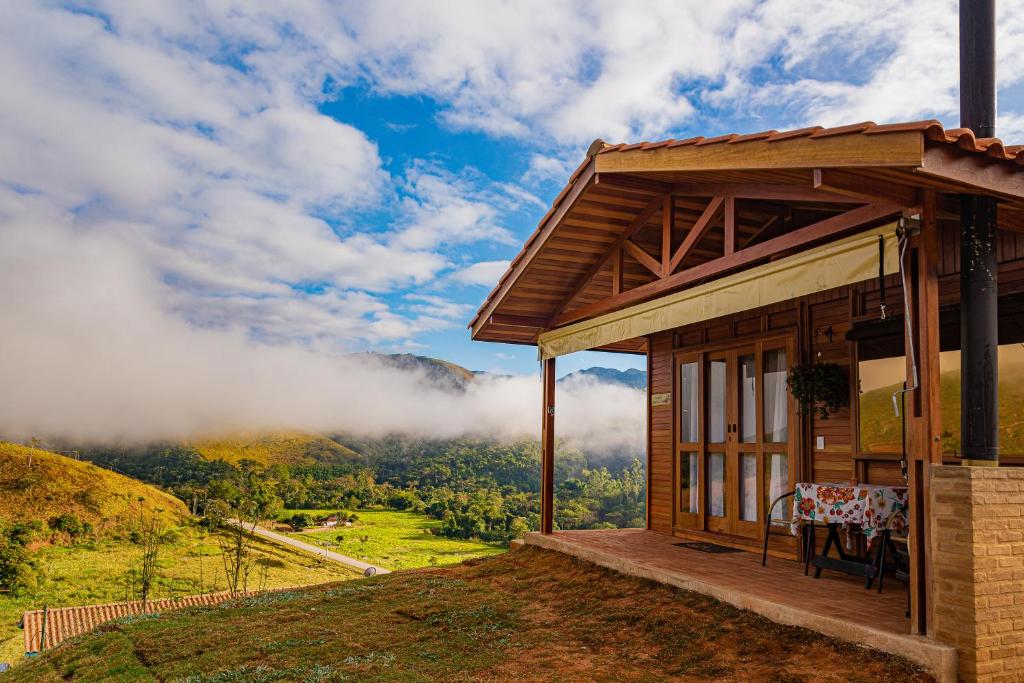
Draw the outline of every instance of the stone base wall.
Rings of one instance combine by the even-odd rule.
[[[988,467],[932,466],[930,483],[932,592],[934,609],[934,638],[955,646],[959,652],[959,671],[962,681],[1024,681],[1024,468]]]

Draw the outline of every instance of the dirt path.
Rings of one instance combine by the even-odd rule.
[[[258,526],[254,529],[255,534],[267,540],[292,547],[360,570],[368,575],[379,574],[389,574],[390,570],[374,565],[359,560],[273,531]],[[237,520],[229,520],[230,523],[238,524]]]

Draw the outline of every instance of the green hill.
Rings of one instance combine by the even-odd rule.
[[[0,441],[0,523],[37,520],[44,523],[61,515],[73,515],[92,526],[95,533],[100,537],[125,531],[137,524],[141,514],[154,515],[168,526],[179,526],[188,516],[185,505],[178,499],[152,486],[92,464],[48,451]]]
[[[255,461],[263,466],[278,464],[288,465],[303,464],[343,464],[361,461],[361,456],[351,449],[325,436],[295,432],[277,432],[279,433],[240,434],[197,441],[188,445],[208,460],[221,460],[234,464],[247,460]]]
[[[899,452],[901,448],[901,420],[893,414],[892,395],[900,385],[894,385],[867,392],[861,396],[861,447],[868,452]],[[1000,450],[1005,455],[1024,455],[1024,364],[1007,364],[1000,367],[999,390]],[[960,448],[960,370],[951,370],[941,374],[940,385],[940,394],[942,406],[943,448],[945,453],[958,453]]]

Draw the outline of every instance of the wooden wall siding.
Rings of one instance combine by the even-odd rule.
[[[673,408],[671,404],[648,408],[649,424],[649,471],[648,482],[650,506],[649,513],[649,525],[652,530],[670,533],[672,529],[673,473]],[[672,338],[671,331],[650,336],[650,393],[670,393],[673,387]]]
[[[851,367],[851,343],[846,341],[846,334],[851,328],[851,301],[849,288],[843,288],[815,294],[806,298],[808,328],[802,336],[808,343],[808,359],[837,364],[852,378]],[[855,432],[853,402],[855,394],[851,390],[851,404],[832,414],[826,421],[816,415],[807,417],[811,423],[810,444],[807,451],[812,453],[810,468],[811,478],[815,481],[848,481],[855,475],[853,457],[855,445]],[[824,448],[817,448],[817,438],[824,438]]]
[[[852,365],[857,361],[855,343],[845,341],[855,319],[876,319],[879,314],[880,294],[877,279],[818,293],[802,298],[650,336],[650,393],[674,392],[673,350],[790,330],[797,334],[801,355],[790,362],[815,359],[841,365],[851,376],[850,405],[837,411],[827,420],[808,416],[805,421],[803,451],[808,454],[803,471],[815,481],[847,481],[855,477],[866,483],[895,486],[905,483],[897,458],[886,455],[860,455],[857,450],[857,387]],[[649,409],[650,527],[658,531],[671,532],[674,477],[674,406],[666,405]],[[1005,233],[1000,238],[1000,294],[1024,293],[1024,235]],[[955,304],[958,300],[958,236],[946,226],[940,243],[944,268],[940,281],[940,298],[942,305]],[[886,302],[889,315],[901,315],[902,297],[898,274],[886,277]],[[824,437],[824,448],[816,448],[817,437]],[[659,246],[650,243],[651,254],[657,254]],[[801,309],[805,318],[801,328]]]

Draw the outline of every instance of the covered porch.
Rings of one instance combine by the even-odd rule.
[[[526,540],[630,573],[697,590],[776,619],[923,661],[939,678],[947,677],[954,645],[962,674],[969,678],[995,666],[985,658],[999,657],[998,671],[1024,670],[1024,649],[1009,640],[1024,632],[1024,593],[1011,585],[1024,572],[1024,540],[1018,527],[1023,505],[1000,505],[1024,496],[1020,478],[998,467],[999,481],[968,472],[978,463],[962,454],[959,417],[944,408],[959,403],[959,381],[941,365],[961,349],[961,276],[966,259],[960,247],[962,209],[982,200],[991,202],[991,278],[998,276],[998,344],[1016,348],[1024,339],[1024,158],[1012,147],[930,121],[882,126],[871,124],[619,145],[597,142],[469,326],[475,340],[537,345],[543,368],[540,534]],[[556,358],[587,349],[644,354],[647,360],[647,529],[640,531],[558,532],[555,525]],[[864,590],[864,581],[828,571],[819,579],[805,577],[794,538],[772,504],[781,494],[808,486],[900,489],[907,511],[906,535],[910,619],[905,586],[889,576],[885,593]],[[813,401],[799,403],[787,379],[829,364],[840,401],[822,416]],[[766,541],[771,560],[761,569],[759,553],[704,554],[675,545],[687,540],[758,552]],[[989,593],[1022,592],[1021,603]],[[1022,464],[1017,457],[1002,457],[1002,465]],[[948,476],[950,468],[970,476]]]
[[[746,552],[720,554],[703,552],[678,545],[683,539],[644,529],[558,531],[551,534],[532,533],[525,535],[525,543],[564,553],[622,573],[705,594],[742,609],[750,610],[779,623],[803,627],[830,636],[901,656],[920,665],[939,680],[956,680],[957,653],[954,647],[910,633],[910,620],[906,617],[907,595],[905,588],[896,581],[887,584],[881,593],[864,589],[862,582],[833,572],[824,572],[819,579],[804,575],[802,564],[793,560],[771,557],[763,568],[758,555]]]

